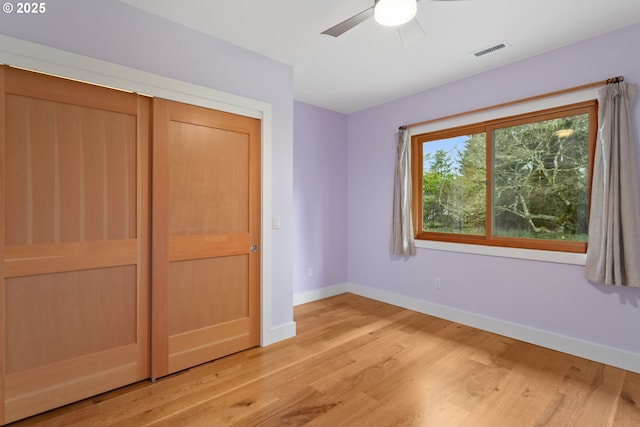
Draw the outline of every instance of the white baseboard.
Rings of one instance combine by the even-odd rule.
[[[293,301],[293,305],[295,306],[315,301],[337,295],[348,292],[348,283],[341,283],[343,284],[338,284],[319,289],[317,289],[300,293],[294,294]]]
[[[620,368],[634,372],[640,373],[640,354],[633,353],[561,335],[468,312],[389,292],[353,283],[349,283],[347,287],[348,291],[355,294],[430,315],[473,327],[515,339]]]
[[[296,337],[296,321],[291,322],[273,327],[268,330],[268,336],[263,336],[262,339],[261,346],[267,346],[289,338]]]
[[[553,333],[468,312],[448,307],[422,300],[354,283],[346,283],[321,289],[294,295],[294,305],[300,304],[347,292],[437,317],[540,346],[634,372],[640,373],[640,354],[625,351]]]

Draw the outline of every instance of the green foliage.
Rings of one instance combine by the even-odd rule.
[[[499,129],[494,132],[493,137],[495,146],[493,186],[494,190],[494,229],[497,235],[507,235],[516,231],[526,231],[536,238],[546,238],[545,234],[562,236],[565,240],[571,236],[586,236],[587,226],[587,208],[586,204],[588,159],[588,116],[584,114],[541,122]],[[574,132],[568,136],[558,136],[557,131],[570,129]]]
[[[507,237],[518,237],[585,241],[587,232],[588,128],[588,114],[584,114],[495,129],[492,134],[493,148],[493,175],[490,179],[493,193],[492,208],[492,227],[494,234]],[[423,180],[423,226],[424,230],[484,235],[486,222],[486,137],[484,133],[466,136],[463,149],[446,151],[442,149],[425,156]],[[572,130],[569,136],[558,133],[562,130]]]
[[[485,225],[485,163],[484,134],[471,136],[465,141],[465,149],[451,153],[444,150],[438,150],[432,156],[426,155],[423,163],[429,166],[425,168],[423,178],[423,220],[424,228],[431,231],[436,231],[471,234],[483,234]]]

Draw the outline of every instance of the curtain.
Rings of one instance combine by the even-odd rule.
[[[596,145],[592,186],[588,244],[585,276],[590,282],[620,286],[640,287],[640,198],[638,184],[636,149],[632,127],[631,106],[638,86],[625,83],[611,83],[598,91],[599,110],[598,115],[598,137]]]
[[[401,128],[397,134],[397,148],[395,168],[392,226],[392,230],[390,246],[391,255],[412,256],[416,254],[415,243],[413,237],[413,231],[411,213],[411,178],[410,169],[411,165],[410,150],[409,133],[407,128]]]

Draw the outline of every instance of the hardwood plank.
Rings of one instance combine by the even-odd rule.
[[[613,425],[618,402],[620,397],[624,380],[626,374],[624,371],[604,365],[599,369],[598,374],[588,390],[589,396],[585,406],[586,410],[581,415],[576,422],[577,425],[585,425],[604,426]]]
[[[587,360],[582,359],[574,361],[565,374],[561,384],[558,388],[556,397],[548,403],[545,415],[542,416],[540,424],[544,426],[553,426],[576,425],[578,419],[582,418],[584,413],[589,413],[591,409],[589,402],[591,394],[588,390],[598,383],[602,375],[603,365]]]
[[[369,413],[381,404],[367,394],[362,392],[358,392],[350,396],[348,404],[345,402],[341,402],[330,410],[323,413],[308,422],[306,426],[322,427],[329,426],[337,427],[344,426],[353,426],[362,425],[362,419]]]
[[[628,373],[626,374],[616,411],[613,425],[620,426],[633,426],[640,425],[640,374],[634,373]]]
[[[298,336],[265,348],[254,348],[151,382],[142,382],[19,422],[14,425],[81,426],[87,425],[226,426],[444,426],[639,426],[640,375],[350,294],[345,294],[295,307]]]

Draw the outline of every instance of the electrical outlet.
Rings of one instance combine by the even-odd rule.
[[[309,278],[313,276],[313,270],[310,266],[307,270],[307,274]]]
[[[441,279],[438,277],[437,276],[434,280],[434,285],[433,285],[435,289],[441,289],[442,287]]]

